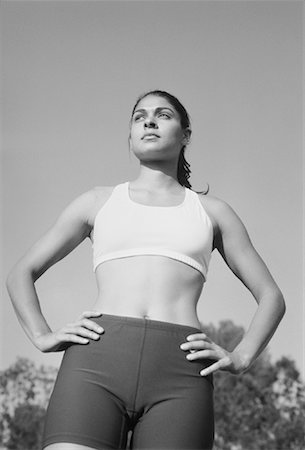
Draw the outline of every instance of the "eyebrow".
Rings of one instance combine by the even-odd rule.
[[[155,108],[154,112],[157,113],[161,111],[166,109],[170,111],[174,114],[176,113],[170,108],[168,107],[158,107],[156,108]],[[135,114],[141,112],[141,113],[145,113],[148,111],[144,108],[140,108],[142,109],[138,109],[133,113]]]

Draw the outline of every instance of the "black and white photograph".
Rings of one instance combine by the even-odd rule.
[[[304,1],[292,0],[1,0],[1,246],[2,284],[0,353],[0,450],[104,450],[109,449],[164,450],[298,450],[305,449],[305,321],[303,296],[304,274],[303,105]]]

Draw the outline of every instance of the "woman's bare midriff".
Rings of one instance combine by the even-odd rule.
[[[204,284],[204,278],[199,271],[179,261],[164,256],[150,255],[141,255],[111,260],[100,264],[96,270],[96,274],[98,289],[98,297],[92,309],[106,314],[144,318],[197,327],[201,327],[195,310]]]

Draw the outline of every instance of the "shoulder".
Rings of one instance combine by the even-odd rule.
[[[208,195],[199,194],[198,196],[202,205],[210,218],[212,222],[214,228],[215,234],[227,234],[232,232],[245,233],[246,231],[245,227],[241,219],[232,206],[225,201],[217,197],[207,194]]]
[[[198,197],[204,207],[210,209],[213,214],[217,214],[221,211],[228,209],[232,209],[230,205],[228,203],[221,199],[215,196],[213,196],[209,194],[198,194]]]
[[[92,192],[97,200],[102,199],[110,195],[115,187],[116,186],[96,186],[89,192]]]
[[[198,197],[202,205],[206,212],[209,216],[214,226],[219,226],[225,220],[233,216],[236,216],[236,214],[232,207],[225,201],[217,197],[213,196],[209,194],[198,194]]]
[[[94,221],[97,213],[104,205],[111,195],[113,190],[114,190],[115,186],[95,186],[92,190],[87,193],[91,196],[91,204],[89,214],[89,223],[93,226]]]
[[[110,196],[114,186],[97,186],[99,187],[94,187],[86,191],[79,195],[73,200],[69,203],[61,214],[59,218],[61,220],[70,220],[74,219],[78,221],[88,225],[90,227],[93,225],[96,213],[100,209]]]

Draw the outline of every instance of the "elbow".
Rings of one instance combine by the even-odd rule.
[[[16,266],[11,269],[6,278],[6,287],[8,291],[9,293],[15,284],[17,279],[18,279],[17,272],[17,268]]]
[[[286,305],[284,297],[282,293],[278,288],[275,294],[275,296],[277,307],[278,314],[279,318],[279,321],[282,320],[282,319],[286,312]]]
[[[260,306],[261,305],[263,309],[269,310],[270,315],[272,316],[277,324],[279,324],[285,314],[286,310],[286,305],[284,297],[280,289],[276,286],[272,286],[265,290],[261,296],[258,302]]]
[[[286,311],[286,305],[283,295],[282,297],[282,317],[285,315]]]
[[[28,277],[32,279],[34,282],[34,277],[32,271],[24,264],[20,261],[11,269],[6,278],[6,287],[9,293],[13,291],[15,286],[18,285],[21,279],[24,279],[24,277]]]

